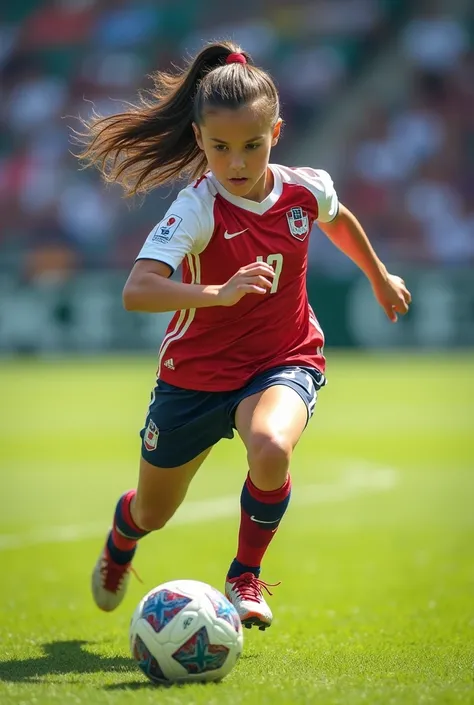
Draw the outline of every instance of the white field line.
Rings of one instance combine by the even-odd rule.
[[[391,468],[382,468],[372,469],[366,464],[351,466],[338,483],[326,484],[313,484],[299,487],[293,492],[292,505],[302,506],[345,501],[357,496],[388,491],[397,484],[397,472]],[[94,522],[85,524],[49,526],[19,534],[0,534],[0,552],[41,544],[71,542],[98,537],[105,534],[108,528],[106,522]],[[184,504],[169,524],[175,526],[198,523],[210,522],[219,519],[237,516],[239,509],[239,498],[235,494],[207,500],[192,501]]]

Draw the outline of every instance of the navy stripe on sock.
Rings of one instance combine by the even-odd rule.
[[[117,529],[124,537],[138,540],[149,533],[131,525],[127,522],[124,515],[123,506],[125,499],[123,495],[119,500],[116,507],[114,518],[114,522]]]
[[[231,564],[227,576],[228,579],[232,579],[238,577],[243,574],[248,572],[253,573],[258,578],[260,574],[260,566],[257,567],[244,565],[236,559],[234,559]]]
[[[281,502],[273,503],[265,503],[260,501],[252,496],[248,488],[247,483],[244,483],[241,495],[241,507],[247,514],[263,528],[266,526],[273,530],[278,525],[286,511],[291,498],[291,489],[288,494]]]
[[[133,558],[136,550],[136,546],[132,549],[128,551],[124,551],[116,547],[113,541],[112,536],[112,532],[110,532],[107,541],[107,548],[109,552],[110,556],[114,562],[118,564],[123,565],[130,562]]]

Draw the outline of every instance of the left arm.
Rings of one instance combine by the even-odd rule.
[[[389,319],[393,322],[397,322],[397,313],[403,315],[407,313],[411,299],[411,295],[400,277],[390,274],[375,252],[363,228],[354,215],[343,205],[339,203],[339,213],[331,222],[318,222],[318,225],[331,241],[363,271],[371,283],[374,294],[378,302],[385,311]]]

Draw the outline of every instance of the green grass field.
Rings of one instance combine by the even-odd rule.
[[[163,532],[144,539],[134,564],[144,583],[133,580],[124,604],[112,615],[96,610],[89,595],[89,579],[119,493],[135,484],[139,450],[138,431],[145,415],[156,361],[130,358],[60,362],[1,362],[0,463],[2,486],[0,497],[0,701],[1,705],[194,704],[218,705],[327,703],[333,705],[405,705],[425,703],[474,703],[474,355],[454,357],[447,368],[445,357],[345,355],[330,355],[329,386],[321,392],[316,413],[293,458],[293,501],[266,559],[262,579],[282,582],[270,600],[276,618],[269,632],[245,631],[244,655],[232,673],[220,684],[159,688],[149,684],[128,655],[128,621],[139,598],[156,584],[174,578],[196,578],[222,589],[224,576],[235,549],[241,484],[247,468],[240,440],[220,442],[203,467],[178,515]]]

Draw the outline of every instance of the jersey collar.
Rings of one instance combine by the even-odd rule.
[[[212,180],[216,189],[221,196],[231,203],[245,210],[258,215],[263,215],[275,205],[281,195],[283,186],[281,177],[279,171],[272,166],[274,165],[269,165],[274,178],[274,182],[273,189],[263,201],[259,202],[233,195],[224,188],[211,172]]]

